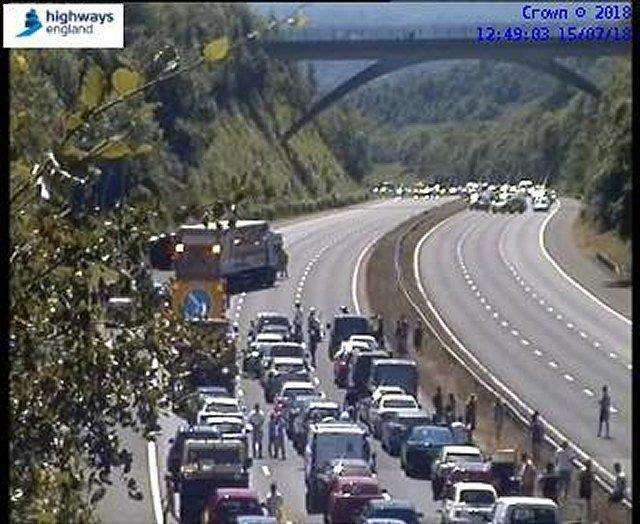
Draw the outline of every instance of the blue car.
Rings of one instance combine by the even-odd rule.
[[[460,432],[454,431],[450,426],[426,425],[414,426],[409,434],[402,444],[400,452],[400,459],[401,467],[409,477],[418,476],[424,476],[429,478],[431,474],[431,467],[434,460],[439,454],[443,446],[448,445],[461,445],[466,444]]]
[[[381,442],[383,449],[387,451],[391,456],[395,456],[399,455],[402,444],[409,435],[413,427],[432,424],[433,420],[433,416],[423,411],[408,411],[404,412],[396,412],[388,419],[382,423],[381,432]]]
[[[405,500],[389,499],[387,500],[373,500],[369,501],[363,510],[357,522],[361,524],[372,521],[370,519],[391,519],[398,520],[407,524],[419,524],[424,516],[424,514],[418,511],[412,502]]]

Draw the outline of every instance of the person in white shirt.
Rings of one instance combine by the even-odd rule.
[[[252,433],[253,439],[253,447],[254,457],[262,458],[262,451],[263,429],[265,418],[264,413],[260,410],[260,406],[256,402],[254,409],[249,418],[249,421],[252,425],[253,429]]]

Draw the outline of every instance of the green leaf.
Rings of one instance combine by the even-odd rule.
[[[211,42],[205,45],[203,51],[203,55],[206,60],[210,62],[217,62],[223,60],[228,54],[230,47],[229,39],[226,37],[222,37]]]
[[[134,152],[129,145],[123,142],[115,142],[104,147],[95,157],[102,159],[119,159],[127,156],[131,156]]]
[[[84,123],[85,120],[83,116],[83,113],[78,111],[71,114],[68,118],[66,124],[67,131],[72,131],[74,130]]]
[[[144,155],[152,153],[154,150],[153,146],[149,144],[144,144],[140,145],[136,148],[135,153],[137,155]]]
[[[88,70],[84,76],[80,94],[80,104],[87,109],[91,109],[95,107],[99,104],[103,97],[105,80],[103,70],[99,67],[94,65]]]
[[[131,91],[139,87],[143,82],[143,78],[141,74],[123,67],[121,67],[114,72],[111,78],[112,86],[118,95]]]
[[[62,159],[67,161],[71,161],[80,162],[86,159],[88,152],[82,150],[75,146],[71,145],[67,145],[62,148],[58,151],[58,156]]]

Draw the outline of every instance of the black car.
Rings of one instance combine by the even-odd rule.
[[[448,426],[434,425],[414,426],[401,446],[400,453],[400,459],[401,467],[409,477],[420,476],[430,477],[432,464],[436,457],[439,456],[442,447],[446,445],[462,445],[466,444],[466,440],[462,438],[460,434]]]
[[[417,396],[418,380],[418,376],[417,365],[415,361],[406,359],[374,359],[371,364],[368,383],[369,392],[372,393],[379,385],[392,385],[402,387],[406,393],[415,397]]]
[[[171,446],[168,453],[167,464],[168,471],[173,475],[177,475],[180,469],[184,443],[187,438],[220,438],[220,432],[218,428],[212,426],[200,425],[190,425],[192,426],[181,425],[178,429],[174,438],[168,439]]]
[[[400,520],[408,524],[419,524],[424,515],[416,509],[415,505],[411,501],[392,499],[386,500],[372,500],[367,503],[357,522],[364,523],[368,519],[376,518],[377,519],[395,519]]]
[[[340,347],[342,342],[348,340],[350,336],[354,334],[373,335],[373,329],[367,317],[359,315],[342,314],[334,316],[333,324],[327,324],[327,328],[331,330],[329,342],[329,355],[332,360],[335,353]]]

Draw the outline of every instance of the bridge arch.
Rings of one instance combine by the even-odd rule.
[[[282,135],[281,139],[286,142],[302,128],[317,116],[347,94],[370,81],[397,70],[428,61],[423,59],[380,59],[338,86],[319,100]],[[497,60],[507,62],[516,63],[553,76],[568,84],[597,98],[601,95],[600,89],[592,82],[553,59],[536,59],[528,57],[519,58],[511,56],[507,58],[493,58]],[[441,58],[436,58],[432,60],[441,60]]]

